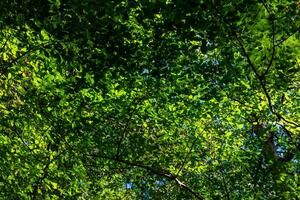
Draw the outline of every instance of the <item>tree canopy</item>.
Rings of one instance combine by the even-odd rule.
[[[1,0],[0,6],[0,199],[204,199],[300,199],[300,193],[300,27],[300,2],[293,0],[124,0],[117,1],[77,0],[50,0],[46,1],[32,0],[15,1]]]

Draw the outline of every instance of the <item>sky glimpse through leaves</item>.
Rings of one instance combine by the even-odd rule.
[[[244,200],[300,199],[300,9],[298,0],[137,0],[50,0],[46,1],[32,0],[15,1],[1,0],[0,5],[0,199],[23,199],[28,200],[51,199],[149,199]]]

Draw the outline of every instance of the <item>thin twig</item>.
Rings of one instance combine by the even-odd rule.
[[[222,179],[223,186],[225,191],[225,195],[227,199],[228,200],[232,199],[230,198],[230,194],[228,190],[224,175],[224,174],[222,170],[224,169],[221,169]]]
[[[270,10],[268,6],[264,1],[265,0],[261,0],[261,1],[263,5],[267,11],[270,17],[272,24],[272,54],[268,65],[266,70],[262,75],[261,77],[263,78],[268,74],[269,70],[271,67],[274,59],[276,47],[275,44],[275,20],[274,15]]]
[[[2,46],[0,52],[2,52],[6,46],[7,43],[11,36],[9,37],[8,37]]]
[[[188,152],[185,156],[181,166],[177,172],[176,175],[177,175],[181,172],[183,168],[186,163],[186,160],[188,156],[191,152],[197,140],[197,138],[195,138],[190,147]]]
[[[248,53],[243,43],[242,39],[237,35],[236,31],[232,28],[231,24],[228,24],[225,19],[224,23],[225,22],[228,25],[232,32],[240,47],[244,56],[245,56],[248,63],[257,77],[258,77],[259,80],[261,80],[261,76],[258,72],[256,68],[252,62]]]
[[[127,134],[125,133],[127,132],[131,121],[133,116],[136,112],[138,107],[137,105],[141,103],[144,98],[145,97],[143,97],[139,99],[134,108],[130,113],[122,132],[121,136],[117,144],[117,149],[116,158],[118,159],[120,158],[120,154],[121,148],[123,141]]]
[[[294,32],[290,33],[285,37],[283,38],[275,44],[275,48],[276,47],[280,45],[290,38],[292,36],[296,34],[300,29],[300,28],[297,28]]]
[[[45,165],[43,169],[42,176],[39,177],[36,184],[34,186],[32,193],[31,192],[32,199],[36,199],[37,198],[38,190],[43,181],[48,177],[48,172],[50,164],[54,161],[57,160],[58,157],[63,154],[66,150],[66,149],[62,151],[53,158],[51,159],[49,155],[48,160],[48,161],[46,165]]]

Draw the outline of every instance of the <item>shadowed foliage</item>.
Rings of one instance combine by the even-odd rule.
[[[228,199],[299,199],[300,189],[299,180],[300,120],[300,15],[299,2],[291,0],[272,1],[258,0],[213,0],[209,1],[193,0],[124,0],[120,1],[76,0],[54,0],[42,1],[32,0],[14,1],[2,0],[0,6],[0,199]]]

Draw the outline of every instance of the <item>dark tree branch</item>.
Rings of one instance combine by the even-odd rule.
[[[300,127],[300,125],[292,121],[290,121],[286,119],[281,115],[278,113],[276,113],[276,114],[278,118],[283,120],[285,122],[296,127]]]
[[[49,44],[51,43],[47,42],[38,46],[33,46],[29,47],[29,49],[25,52],[19,55],[15,58],[9,61],[10,62],[5,62],[6,68],[2,69],[0,69],[1,70],[0,72],[6,74],[8,70],[8,68],[12,66],[15,63],[30,53],[36,50],[41,49],[45,47]]]
[[[265,93],[265,95],[267,99],[269,108],[271,112],[277,116],[275,113],[275,111],[273,107],[272,100],[266,88],[266,86],[263,80],[264,79],[259,79],[260,83],[264,93]]]
[[[275,48],[276,47],[280,45],[290,38],[292,36],[297,33],[300,29],[300,28],[297,28],[294,32],[290,33],[285,37],[284,37],[279,41],[275,44]]]
[[[236,31],[230,23],[223,16],[216,8],[214,8],[215,12],[219,15],[224,23],[228,26],[234,37],[238,43],[244,56],[245,56],[248,63],[259,81],[263,91],[266,97],[268,102],[268,106],[272,114],[273,114],[277,117],[278,121],[282,120],[297,127],[300,127],[297,123],[290,121],[286,119],[274,109],[271,97],[266,87],[265,80],[265,76],[272,64],[274,57],[274,55],[272,55],[272,58],[271,58],[266,72],[262,75],[261,76],[252,62],[248,53],[242,40],[238,35]],[[276,47],[275,42],[275,24],[273,24],[272,27],[274,33],[273,34],[273,49]],[[276,54],[275,53],[275,49],[274,52],[271,54]],[[269,11],[271,15],[273,16],[270,11]],[[273,22],[274,18],[272,16]],[[267,5],[266,8],[267,10]]]
[[[197,138],[195,139],[194,140],[191,145],[188,152],[185,156],[181,165],[181,166],[176,174],[177,175],[181,172],[184,167],[185,163],[186,165],[186,160],[188,156],[191,152],[195,144],[196,144]]]
[[[262,80],[262,76],[261,76],[252,62],[248,53],[244,45],[242,40],[237,34],[237,33],[233,27],[219,12],[218,10],[217,12],[221,17],[223,22],[228,26],[234,37],[238,43],[242,51],[242,53],[245,57],[248,63],[255,74],[258,78],[260,80]]]
[[[229,26],[229,27],[234,36],[238,43],[241,49],[244,56],[245,56],[248,63],[252,69],[259,81],[264,93],[265,93],[266,99],[267,97],[269,107],[272,113],[274,113],[274,111],[271,98],[266,88],[264,81],[263,76],[261,76],[252,62],[248,53],[245,47],[241,38],[237,35],[236,31],[232,28],[231,24],[228,24],[226,20],[223,21]]]
[[[58,157],[64,153],[67,149],[66,149],[62,151],[53,158],[51,159],[49,155],[48,160],[48,161],[46,165],[45,165],[43,169],[42,176],[39,177],[36,183],[33,188],[33,190],[31,194],[33,200],[36,199],[37,199],[38,191],[39,188],[42,183],[48,176],[48,172],[50,164],[54,161],[57,160]]]
[[[230,197],[229,189],[228,191],[226,180],[225,182],[224,172],[222,170],[224,169],[221,169],[222,179],[222,181],[225,192],[226,199],[228,200],[232,199]]]
[[[262,0],[261,1],[263,5],[267,11],[270,17],[270,18],[272,25],[272,54],[268,65],[266,70],[262,75],[261,77],[263,78],[268,74],[269,70],[271,67],[274,59],[276,47],[275,44],[275,20],[274,15],[270,10],[268,6],[265,2],[266,1]]]
[[[205,198],[201,195],[185,184],[180,180],[179,180],[177,176],[168,171],[163,169],[159,169],[148,166],[141,163],[133,162],[121,159],[120,157],[115,157],[117,156],[112,157],[103,155],[96,154],[98,155],[93,154],[89,154],[82,152],[82,150],[76,148],[69,143],[67,141],[65,138],[60,137],[65,143],[68,147],[68,150],[73,151],[77,152],[75,153],[81,152],[84,156],[109,160],[120,164],[124,164],[131,167],[136,167],[147,171],[155,175],[157,175],[165,178],[169,180],[173,181],[179,186],[191,194],[197,199],[201,200],[205,200]]]
[[[32,199],[36,199],[37,198],[38,190],[43,181],[48,177],[48,172],[50,164],[54,161],[57,160],[58,157],[63,154],[66,150],[63,150],[52,159],[49,157],[48,156],[48,161],[46,165],[44,166],[42,176],[39,177],[36,184],[34,186],[32,193],[31,192]]]
[[[264,0],[260,0],[263,5],[267,11],[271,18],[273,18],[274,17],[272,12],[271,11],[269,7]]]
[[[278,125],[282,128],[289,138],[292,138],[292,134],[291,133],[284,125],[277,123],[277,125]]]
[[[2,52],[6,46],[8,41],[10,38],[11,37],[8,37],[2,46],[0,52]]]
[[[125,137],[126,137],[129,126],[133,116],[136,112],[138,107],[137,105],[141,103],[144,98],[145,97],[143,97],[139,99],[134,108],[130,113],[129,116],[128,120],[127,120],[121,135],[117,144],[116,160],[117,159],[121,158],[120,157],[121,151],[121,147]]]
[[[25,52],[22,54],[21,54],[17,57],[9,62],[8,61],[7,67],[10,67],[11,65],[19,60],[31,52],[37,49],[37,47],[32,47],[30,48]]]
[[[40,176],[36,184],[34,185],[33,190],[31,195],[33,200],[37,199],[38,190],[40,186],[40,185],[44,180],[45,179],[47,178],[48,174],[48,172],[49,166],[51,162],[48,162],[43,169],[43,172],[41,178]]]
[[[184,189],[191,194],[196,198],[200,200],[204,200],[205,198],[193,190],[181,181],[174,175],[168,171],[161,169],[155,169],[151,167],[144,165],[140,163],[135,163],[125,160],[118,158],[110,157],[102,155],[84,154],[86,156],[90,157],[94,157],[98,158],[105,159],[119,163],[125,164],[132,167],[137,167],[145,170],[151,173],[156,175],[161,176],[169,180],[176,182],[177,185]]]

